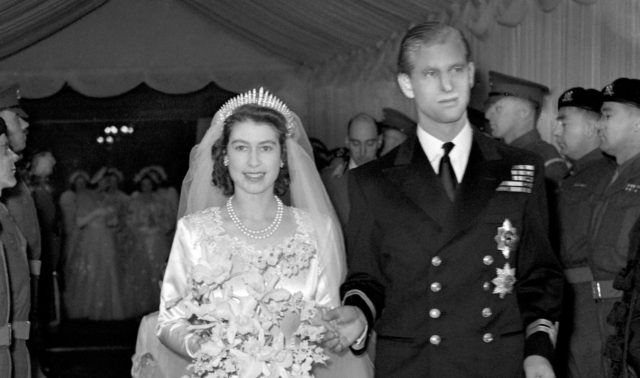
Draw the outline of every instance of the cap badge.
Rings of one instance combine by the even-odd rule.
[[[615,95],[614,94],[613,88],[613,84],[609,84],[605,87],[604,91],[604,95],[611,96]]]
[[[562,99],[562,102],[572,102],[573,100],[573,91],[569,91],[565,93]]]

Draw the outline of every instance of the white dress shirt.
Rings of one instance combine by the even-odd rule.
[[[473,131],[468,120],[460,131],[451,141],[455,145],[449,154],[450,160],[458,182],[461,183],[466,169],[471,149],[473,137]],[[435,173],[438,174],[440,161],[444,154],[444,150],[442,147],[445,142],[433,136],[419,126],[417,129],[417,136],[421,146],[427,157]]]

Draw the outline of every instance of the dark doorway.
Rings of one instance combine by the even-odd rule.
[[[125,180],[122,189],[129,194],[133,189],[132,177],[140,169],[149,165],[162,165],[167,172],[171,185],[179,190],[182,179],[188,167],[189,153],[196,140],[198,124],[207,125],[217,109],[234,94],[218,87],[212,83],[198,91],[181,95],[163,94],[143,84],[122,95],[106,98],[90,98],[66,86],[53,96],[40,99],[21,99],[22,105],[29,115],[30,124],[27,148],[22,163],[27,163],[36,152],[50,150],[58,161],[51,181],[58,194],[67,189],[67,177],[76,169],[83,169],[92,174],[105,165],[113,166],[124,172]],[[131,364],[139,318],[109,321],[69,320],[64,318],[57,326],[43,323],[37,334],[32,336],[31,353],[39,361],[40,369],[49,377],[130,377]],[[105,139],[108,135],[113,138],[113,143],[107,143]],[[133,128],[133,133],[121,132]],[[64,288],[64,277],[60,286]],[[111,131],[107,136],[105,130]],[[102,143],[97,142],[102,137]]]
[[[91,173],[106,165],[117,167],[125,174],[124,191],[132,191],[131,177],[142,167],[153,164],[162,165],[167,171],[171,184],[178,189],[188,166],[189,151],[195,143],[198,119],[211,119],[218,108],[234,94],[211,83],[199,91],[180,95],[164,94],[143,84],[119,96],[104,98],[87,97],[66,86],[53,96],[40,99],[22,99],[21,103],[30,116],[28,147],[24,155],[26,163],[35,152],[49,149],[58,160],[53,178],[54,185],[62,191],[66,186],[66,179],[74,170],[83,169]],[[120,130],[122,126],[132,127],[134,131],[130,134],[118,133],[113,143],[98,143],[98,138],[105,135],[105,128],[113,126]]]

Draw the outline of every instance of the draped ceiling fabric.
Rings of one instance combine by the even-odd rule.
[[[593,0],[548,0],[544,1],[512,0],[478,0],[465,2],[461,8],[441,15],[446,21],[458,26],[464,31],[469,39],[477,73],[476,84],[472,92],[471,107],[482,110],[488,92],[487,71],[493,70],[539,82],[549,86],[552,92],[547,98],[538,127],[544,139],[553,142],[552,131],[555,121],[557,98],[564,90],[576,86],[600,89],[618,77],[640,77],[640,3],[636,0],[603,1]],[[348,119],[359,111],[368,112],[380,120],[382,107],[393,107],[417,119],[413,103],[403,97],[396,83],[395,72],[398,47],[402,33],[396,33],[370,47],[339,55],[315,67],[308,90],[308,123],[313,127],[311,133],[326,141],[330,147],[342,146]]]
[[[25,97],[39,98],[55,93],[65,82],[83,94],[100,97],[119,94],[143,83],[166,93],[185,93],[199,89],[212,81],[232,91],[240,91],[259,84],[267,85],[299,112],[313,136],[319,137],[331,147],[342,144],[346,122],[355,112],[366,111],[379,118],[383,107],[393,107],[416,118],[412,103],[403,97],[396,85],[394,74],[398,41],[409,26],[427,19],[444,21],[459,26],[468,35],[479,73],[472,104],[480,109],[486,93],[486,72],[490,69],[541,82],[554,90],[540,125],[543,136],[549,139],[556,96],[565,89],[577,85],[599,88],[619,76],[640,77],[640,4],[635,0],[600,1],[596,0],[359,0],[243,0],[0,0],[0,59],[0,81],[19,81]],[[12,22],[17,15],[21,22]]]
[[[69,25],[104,4],[108,0],[58,0],[52,1],[30,0],[4,0],[0,5],[0,59],[21,50]]]
[[[299,66],[255,46],[214,23],[179,0],[108,0],[105,4],[69,26],[26,48],[17,49],[15,53],[0,60],[0,83],[18,81],[21,86],[21,94],[27,98],[43,98],[57,93],[66,83],[76,91],[90,97],[107,97],[122,94],[143,83],[164,93],[177,94],[194,92],[213,82],[222,87],[236,92],[260,84],[285,92],[295,90]],[[32,8],[33,15],[21,17],[25,23],[22,33],[31,28],[36,32],[48,22],[55,22],[48,14],[47,3],[52,7],[61,0],[37,0],[41,6]],[[0,20],[5,20],[9,12],[16,13],[23,2],[4,3],[0,0]]]

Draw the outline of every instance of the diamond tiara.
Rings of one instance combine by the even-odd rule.
[[[216,114],[214,120],[214,125],[218,122],[222,123],[239,107],[243,105],[252,104],[270,108],[280,113],[285,117],[287,124],[287,128],[290,134],[293,129],[293,116],[291,110],[282,101],[262,87],[258,89],[253,89],[247,92],[241,94],[231,99],[224,104]]]

